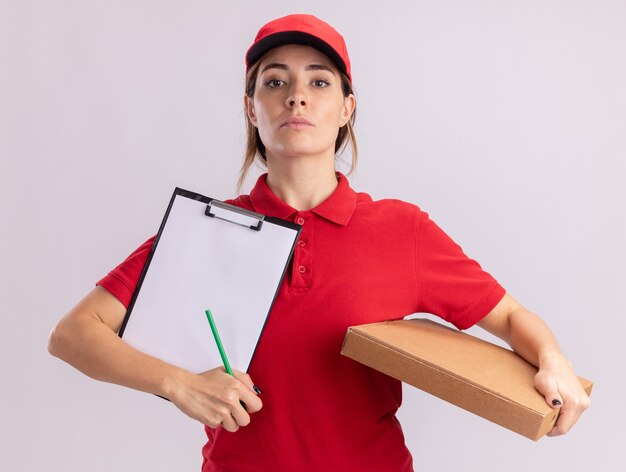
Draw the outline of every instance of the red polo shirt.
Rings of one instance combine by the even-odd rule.
[[[395,414],[401,403],[401,383],[341,355],[342,342],[348,326],[402,318],[412,313],[425,312],[437,315],[462,329],[472,326],[490,311],[504,295],[505,290],[416,206],[397,200],[373,201],[368,194],[354,192],[340,173],[338,187],[332,195],[317,207],[307,211],[297,211],[274,195],[262,175],[249,195],[241,196],[229,203],[261,213],[297,222],[303,226],[290,268],[282,284],[249,370],[250,377],[262,390],[263,410],[252,415],[250,424],[234,433],[206,428],[208,441],[203,450],[203,471],[412,471],[412,460]],[[152,243],[152,238],[98,283],[128,306]]]

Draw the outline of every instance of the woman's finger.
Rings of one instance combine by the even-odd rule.
[[[237,406],[232,406],[231,412],[231,416],[234,420],[238,426],[243,426],[243,427],[247,426],[250,422],[250,416],[246,410],[241,402],[237,402]],[[247,408],[247,403],[246,406]]]
[[[248,388],[253,389],[254,385],[251,378],[247,373],[236,370],[233,370],[233,374],[235,378],[236,378],[245,384]]]
[[[558,384],[554,377],[541,371],[535,376],[534,382],[536,389],[543,395],[547,403],[553,408],[560,408],[563,404],[563,399],[559,391]]]
[[[235,419],[230,415],[225,415],[221,423],[223,428],[228,431],[231,432],[235,432],[239,429],[239,425]]]
[[[252,390],[246,387],[245,387],[240,390],[239,395],[240,400],[245,404],[245,408],[248,413],[254,413],[262,409],[262,402],[259,396]]]
[[[590,406],[590,398],[578,384],[574,387],[569,389],[564,385],[562,395],[564,398],[560,413],[555,426],[548,435],[553,436],[564,434],[568,432],[578,420],[584,411]]]

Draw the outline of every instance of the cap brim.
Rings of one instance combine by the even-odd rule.
[[[246,61],[248,68],[255,63],[267,52],[276,47],[288,44],[294,44],[310,46],[320,51],[329,57],[343,74],[347,74],[346,66],[343,60],[335,50],[327,43],[312,35],[298,31],[286,31],[272,34],[260,40],[249,49],[246,55]]]

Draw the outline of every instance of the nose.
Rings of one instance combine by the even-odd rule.
[[[287,99],[286,105],[290,108],[294,108],[298,106],[306,106],[306,100],[304,96],[305,95],[297,94],[291,94]]]
[[[287,104],[289,108],[293,108],[297,105],[301,106],[305,106],[306,105],[306,101],[301,97],[295,97],[291,96],[293,97],[289,97]]]
[[[299,106],[302,107],[307,105],[307,99],[303,91],[301,86],[295,85],[292,89],[290,95],[287,97],[286,104],[288,108],[294,108]]]

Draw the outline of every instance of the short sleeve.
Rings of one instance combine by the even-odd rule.
[[[127,308],[128,308],[151,249],[155,238],[155,235],[141,245],[120,264],[112,270],[103,278],[96,283],[96,285],[103,287],[116,297]]]
[[[504,288],[474,260],[465,255],[461,247],[457,244],[425,213],[421,212],[416,239],[416,266],[419,298],[418,311],[433,314],[453,324],[460,329],[467,329],[479,321],[492,310],[505,294]]]

